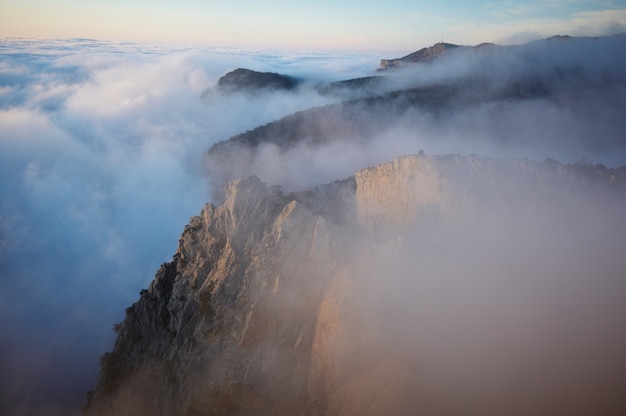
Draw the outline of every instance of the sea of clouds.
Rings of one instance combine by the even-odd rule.
[[[301,110],[332,103],[339,98],[322,95],[306,84],[295,92],[207,93],[222,75],[237,68],[277,72],[312,81],[335,81],[373,75],[381,57],[398,57],[403,53],[278,51],[197,47],[191,48],[93,41],[88,39],[44,40],[10,38],[0,40],[0,325],[0,375],[0,415],[44,414],[49,415],[76,414],[85,402],[85,393],[96,385],[99,356],[113,347],[113,324],[122,320],[125,308],[138,299],[138,292],[148,286],[160,264],[171,259],[185,224],[215,195],[206,167],[206,151],[214,143]],[[460,56],[407,75],[413,87],[481,74],[498,83],[549,72],[558,83],[561,68],[575,68],[584,77],[575,77],[553,96],[480,102],[438,118],[419,111],[408,112],[405,124],[391,124],[365,144],[336,139],[319,148],[301,144],[284,153],[273,147],[261,147],[249,169],[265,181],[296,189],[345,177],[357,169],[408,153],[472,153],[502,157],[554,158],[566,163],[587,158],[614,168],[626,164],[626,81],[623,37],[597,42],[589,39],[582,47],[563,45],[521,60],[517,54],[504,61]],[[398,77],[398,87],[405,88],[407,80]]]
[[[201,97],[224,73],[239,67],[278,72],[323,82],[369,75],[378,64],[379,53],[272,51],[214,48],[189,48],[102,42],[87,39],[45,40],[8,38],[0,40],[0,322],[0,370],[3,387],[0,392],[0,414],[73,414],[85,403],[85,393],[96,385],[99,355],[112,348],[114,336],[111,326],[123,318],[124,309],[137,299],[139,290],[146,287],[160,264],[170,260],[184,226],[210,198],[210,188],[202,166],[203,155],[211,144],[298,110],[331,102],[311,89],[298,95],[286,93]]]

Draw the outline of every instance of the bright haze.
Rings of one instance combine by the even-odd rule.
[[[75,37],[88,37],[107,40],[174,42],[228,46],[394,49],[414,50],[442,40],[458,44],[476,44],[484,42],[513,43],[562,33],[591,36],[623,31],[626,26],[626,11],[624,1],[478,1],[445,0],[436,2],[426,1],[393,0],[384,2],[365,0],[300,2],[273,0],[261,2],[243,1],[212,1],[186,0],[175,2],[139,0],[115,0],[104,2],[72,0],[45,1],[31,0],[1,0],[0,5],[0,36]]]
[[[107,2],[0,0],[0,269],[0,414],[77,415],[97,377],[98,356],[111,348],[114,335],[111,328],[151,279],[160,263],[171,260],[179,235],[191,215],[196,215],[212,193],[202,166],[202,155],[213,143],[300,110],[329,103],[333,100],[311,90],[246,97],[237,94],[218,100],[201,99],[204,90],[215,85],[220,76],[238,67],[277,72],[324,82],[372,75],[380,58],[398,57],[438,41],[471,45],[488,41],[511,44],[558,34],[585,36],[606,35],[626,31],[626,5],[622,2],[518,2],[420,1],[356,2],[291,2],[111,1]]]

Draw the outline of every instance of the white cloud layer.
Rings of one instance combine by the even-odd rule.
[[[0,401],[17,414],[69,414],[83,404],[85,391],[95,385],[98,355],[111,348],[114,333],[108,330],[148,283],[161,262],[168,261],[174,253],[178,237],[191,215],[197,214],[211,194],[202,158],[211,144],[299,110],[328,103],[332,100],[304,87],[296,93],[284,92],[201,96],[222,74],[239,67],[282,73],[315,80],[349,79],[371,74],[378,64],[379,54],[336,54],[225,49],[170,49],[158,46],[99,42],[88,40],[57,41],[5,40],[0,42],[0,320],[5,329],[0,336],[0,371],[11,384],[0,392]],[[441,84],[477,73],[493,75],[492,80],[504,83],[521,74],[532,76],[575,65],[593,80],[620,79],[610,93],[600,87],[560,94],[554,99],[503,100],[477,104],[442,121],[417,110],[365,143],[338,140],[316,148],[303,143],[284,153],[271,146],[263,146],[247,168],[267,181],[295,188],[331,181],[349,175],[356,169],[423,148],[427,153],[468,152],[509,157],[553,157],[571,162],[594,150],[592,163],[624,164],[625,148],[623,111],[626,107],[624,80],[625,58],[613,52],[624,44],[616,41],[601,49],[589,42],[584,56],[565,46],[556,54],[537,55],[531,65],[515,56],[500,64],[462,56],[450,64],[434,65],[412,80],[416,86],[436,82]]]
[[[11,386],[0,393],[0,401],[17,414],[69,414],[83,404],[85,392],[96,384],[97,357],[112,346],[113,333],[108,330],[152,277],[161,262],[168,261],[174,253],[178,236],[191,215],[195,215],[208,199],[209,189],[201,167],[202,154],[212,143],[300,109],[329,101],[315,93],[263,95],[257,98],[238,95],[201,100],[202,91],[214,85],[221,75],[238,67],[284,72],[297,76],[333,79],[361,76],[375,68],[378,57],[371,54],[338,55],[219,49],[171,49],[155,46],[98,42],[89,40],[49,41],[6,39],[0,42],[0,276],[0,314],[4,330],[0,337],[0,371]]]

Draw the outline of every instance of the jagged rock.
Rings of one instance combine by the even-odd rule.
[[[357,172],[353,178],[287,195],[253,177],[230,182],[221,205],[207,204],[185,229],[172,262],[162,266],[151,285],[127,311],[113,351],[103,356],[100,380],[84,414],[91,415],[254,415],[555,414],[604,414],[625,409],[621,388],[626,365],[622,348],[626,337],[621,320],[624,310],[623,222],[612,222],[623,214],[626,170],[587,165],[563,165],[557,162],[507,161],[474,157],[413,155]],[[593,239],[600,234],[607,242]]]

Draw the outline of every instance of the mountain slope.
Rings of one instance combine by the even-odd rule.
[[[440,42],[430,47],[424,48],[400,58],[394,59],[381,59],[379,71],[382,71],[394,68],[398,68],[407,65],[418,63],[424,63],[450,52],[459,49],[469,49],[470,47]]]
[[[626,45],[626,35],[598,39],[554,38],[521,46],[506,48],[478,46],[471,50],[457,48],[427,65],[412,65],[401,71],[389,71],[382,75],[336,85],[328,91],[355,91],[352,99],[295,113],[214,144],[206,154],[207,173],[217,190],[225,183],[242,176],[257,175],[267,181],[264,169],[288,166],[295,148],[310,153],[335,146],[339,149],[366,148],[374,143],[389,142],[389,148],[408,148],[411,153],[423,148],[430,153],[445,153],[449,151],[476,152],[494,154],[494,149],[504,149],[506,157],[561,158],[574,152],[578,155],[568,160],[586,158],[603,161],[617,154],[626,155],[625,120],[622,115],[626,109],[626,62],[620,53]],[[445,139],[454,137],[454,146],[445,147]],[[377,163],[407,151],[387,155]],[[295,176],[298,172],[283,172],[284,177]]]
[[[163,266],[118,327],[115,348],[103,357],[100,380],[84,414],[91,415],[192,415],[301,414],[305,415],[450,414],[617,414],[626,409],[621,389],[626,368],[623,352],[626,336],[621,318],[626,312],[623,252],[626,169],[608,169],[598,165],[563,165],[556,162],[509,161],[474,157],[414,155],[362,170],[346,180],[287,195],[253,177],[229,183],[222,205],[208,204],[183,232],[173,261]]]
[[[482,43],[475,46],[458,45],[440,42],[432,46],[423,48],[400,58],[388,59],[381,59],[380,67],[377,72],[382,72],[393,69],[405,68],[418,64],[430,63],[442,57],[462,53],[472,54],[502,52],[514,53],[520,50],[532,48],[538,46],[554,46],[563,45],[567,43],[574,44],[578,42],[590,40],[594,41],[603,38],[577,38],[566,35],[556,35],[548,38],[537,40],[524,45],[513,45],[505,46],[492,43]],[[624,33],[611,36],[614,38],[624,37]]]

